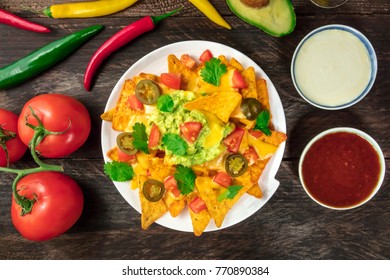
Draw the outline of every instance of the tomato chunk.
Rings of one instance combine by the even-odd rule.
[[[232,178],[225,172],[220,171],[214,176],[213,181],[218,184],[222,186],[227,188],[227,187],[231,186],[232,180]]]
[[[164,186],[167,191],[169,191],[176,197],[180,196],[180,190],[178,189],[178,185],[176,179],[175,180],[174,176],[168,176],[164,181]]]
[[[202,128],[202,123],[198,122],[187,122],[180,125],[180,130],[184,138],[190,143],[194,143],[197,139]]]
[[[207,209],[207,207],[205,203],[201,198],[197,196],[197,197],[190,202],[188,206],[193,212],[197,214],[198,213],[202,211]]]
[[[132,110],[143,110],[144,107],[141,101],[139,101],[135,94],[131,94],[128,98],[129,105]]]
[[[233,72],[232,79],[232,87],[235,88],[240,89],[244,89],[248,87],[247,83],[246,83],[245,79],[242,75],[238,70],[234,70]]]
[[[248,165],[252,165],[258,158],[259,160],[259,156],[253,146],[250,146],[243,154],[246,159],[247,159],[248,163]]]
[[[206,62],[210,60],[213,56],[210,50],[209,51],[208,49],[204,51],[199,58],[200,61],[202,62]]]
[[[237,153],[241,144],[244,134],[244,129],[237,127],[236,129],[223,140],[223,142],[229,151],[233,153]]]
[[[121,150],[118,147],[118,158],[120,162],[127,162],[135,159],[136,157],[134,153],[134,155],[130,155],[125,153]]]
[[[160,76],[160,82],[166,86],[170,88],[179,90],[180,89],[181,81],[181,74],[179,73],[162,73]]]
[[[159,128],[156,124],[153,124],[149,137],[148,146],[148,148],[152,148],[156,147],[159,143],[161,134]]]
[[[191,69],[191,70],[195,68],[196,64],[196,61],[187,54],[183,54],[180,59],[180,60],[187,68]]]

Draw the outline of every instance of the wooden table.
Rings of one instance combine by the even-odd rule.
[[[311,138],[323,130],[338,126],[349,126],[363,130],[377,140],[385,155],[388,175],[390,151],[390,101],[389,88],[390,46],[388,26],[390,19],[390,2],[386,0],[354,0],[337,9],[331,10],[320,9],[308,1],[292,0],[297,16],[297,27],[291,35],[280,38],[274,38],[234,16],[223,0],[210,1],[233,27],[229,30],[219,27],[209,20],[187,1],[171,0],[158,0],[140,1],[130,8],[110,16],[88,19],[47,19],[40,12],[48,5],[67,1],[50,1],[2,0],[0,7],[39,23],[49,26],[53,32],[49,34],[36,34],[0,24],[0,66],[6,65],[45,44],[87,26],[99,23],[105,25],[105,30],[91,40],[65,61],[20,86],[7,90],[0,90],[0,107],[19,113],[24,103],[34,96],[43,93],[63,93],[79,99],[89,110],[92,120],[92,129],[90,137],[82,148],[67,158],[46,161],[64,166],[66,173],[75,179],[82,188],[85,198],[84,212],[79,220],[66,234],[45,243],[36,243],[25,240],[13,227],[10,214],[12,174],[0,173],[0,259],[390,259],[390,188],[388,176],[374,198],[364,206],[348,211],[334,211],[318,206],[306,194],[300,184],[297,169],[300,153]],[[228,45],[244,53],[256,62],[268,75],[277,89],[283,104],[286,116],[288,139],[282,163],[277,175],[280,185],[273,197],[261,210],[239,224],[222,230],[206,233],[197,239],[192,233],[179,232],[155,224],[147,231],[141,230],[139,214],[123,199],[110,180],[104,175],[100,138],[101,121],[99,117],[116,82],[131,65],[148,53],[160,47],[185,40],[210,40]],[[295,48],[301,39],[314,28],[331,23],[345,24],[358,29],[369,38],[375,48],[378,59],[378,74],[374,86],[366,98],[351,108],[338,111],[327,111],[315,108],[304,101],[295,90],[290,75],[290,63]],[[183,6],[181,13],[164,22],[154,31],[144,35],[111,56],[97,74],[95,86],[90,94],[83,89],[84,70],[92,54],[106,40],[121,28],[145,15],[155,15],[167,12],[178,6]],[[16,166],[23,168],[34,165],[28,154]]]

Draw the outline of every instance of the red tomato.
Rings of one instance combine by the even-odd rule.
[[[19,117],[18,124],[18,129],[21,140],[27,145],[34,135],[34,130],[26,125],[26,119],[32,125],[37,126],[39,122],[32,116],[30,106],[48,131],[57,132],[64,132],[61,134],[55,134],[46,136],[35,149],[43,156],[49,158],[58,158],[66,156],[75,151],[82,146],[87,139],[89,135],[91,127],[91,123],[89,114],[85,106],[77,100],[71,97],[61,94],[43,94],[34,97],[25,104]]]
[[[259,156],[254,148],[255,147],[250,146],[243,154],[243,156],[247,159],[248,163],[248,165],[252,165],[258,158],[259,160]]]
[[[136,155],[130,155],[123,152],[123,151],[118,148],[117,151],[118,149],[118,158],[120,162],[128,162],[136,159]]]
[[[240,146],[244,135],[244,129],[237,127],[233,132],[226,137],[223,141],[227,148],[230,152],[234,153],[238,152]]]
[[[143,103],[137,98],[135,94],[131,94],[128,98],[129,107],[133,110],[143,110],[144,108]]]
[[[12,199],[11,212],[12,221],[16,229],[26,238],[33,241],[45,241],[61,235],[76,223],[82,213],[84,200],[81,190],[77,183],[71,177],[59,172],[40,172],[28,175],[22,178],[17,184],[18,194],[29,199],[36,197],[36,201],[33,206],[31,212],[22,216],[21,213],[21,207],[16,203],[15,199]]]
[[[21,140],[17,132],[18,116],[12,112],[4,109],[0,109],[0,167],[4,167],[7,166],[7,157],[5,152],[4,147],[7,149],[9,162],[10,163],[16,162],[18,160],[23,156],[27,149],[27,147]],[[9,138],[9,132],[15,133],[15,138]]]
[[[196,61],[187,54],[183,54],[180,59],[180,60],[186,67],[190,69],[194,69],[196,65]]]
[[[172,192],[172,194],[176,197],[180,196],[180,190],[178,188],[177,182],[174,177],[175,176],[168,176],[164,181],[164,186],[166,190]]]
[[[257,139],[263,136],[265,134],[259,130],[249,130],[249,134]]]
[[[232,86],[233,88],[244,89],[248,87],[248,86],[244,78],[238,70],[234,70],[233,72],[232,79]]]
[[[197,214],[198,213],[202,211],[207,209],[207,207],[205,203],[201,198],[197,196],[197,197],[190,202],[188,206],[193,212]]]
[[[213,56],[210,50],[209,51],[208,49],[204,51],[199,58],[200,61],[202,62],[206,62],[210,60]]]
[[[180,130],[184,138],[190,143],[194,143],[197,139],[202,128],[202,123],[198,122],[187,122],[180,125]]]
[[[152,148],[156,147],[159,143],[161,134],[159,130],[159,127],[155,124],[153,124],[149,137],[148,146],[148,148]]]
[[[162,73],[160,76],[160,82],[166,86],[170,88],[179,90],[180,89],[181,81],[181,74],[175,73]]]
[[[220,171],[214,176],[213,181],[218,184],[222,186],[227,188],[227,187],[231,186],[232,180],[232,179],[226,172]]]

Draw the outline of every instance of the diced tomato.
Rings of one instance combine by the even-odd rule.
[[[202,62],[206,62],[210,60],[213,56],[210,50],[209,51],[208,49],[204,51],[199,58],[200,61]]]
[[[264,135],[264,133],[259,130],[251,130],[250,129],[249,134],[257,139]]]
[[[254,148],[255,147],[250,146],[244,153],[243,156],[247,159],[248,163],[248,165],[252,165],[258,158],[259,160],[259,156]]]
[[[143,105],[138,99],[135,94],[131,94],[128,98],[129,105],[132,110],[143,110],[144,106]]]
[[[218,184],[222,186],[227,188],[227,187],[231,186],[232,180],[232,178],[225,172],[220,171],[214,176],[213,181]]]
[[[137,157],[134,155],[130,155],[123,152],[118,148],[118,160],[121,162],[127,162],[135,159]]]
[[[178,188],[177,182],[174,177],[175,176],[168,176],[164,181],[164,186],[167,191],[169,191],[176,197],[180,196],[180,190]]]
[[[170,88],[179,90],[180,89],[181,81],[181,74],[179,73],[162,73],[160,76],[160,82],[166,86]]]
[[[161,134],[157,125],[155,124],[153,124],[149,137],[148,146],[148,148],[152,148],[156,147],[159,143]]]
[[[223,140],[223,142],[227,148],[230,152],[234,153],[238,152],[240,146],[244,135],[244,129],[237,127],[236,129]]]
[[[193,212],[197,214],[198,213],[202,211],[207,209],[207,207],[205,203],[201,198],[197,196],[197,197],[190,202],[188,206]]]
[[[235,88],[240,89],[244,89],[248,87],[247,83],[246,83],[245,79],[242,75],[238,70],[234,70],[233,72],[232,79],[232,87]]]
[[[198,122],[187,122],[180,125],[180,130],[184,138],[190,143],[194,143],[197,139],[202,128],[202,123]]]
[[[190,69],[194,69],[196,65],[196,61],[187,54],[183,54],[180,59],[180,60],[186,67]]]

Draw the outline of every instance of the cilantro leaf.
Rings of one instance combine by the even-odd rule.
[[[133,131],[132,135],[134,140],[133,139],[133,144],[134,148],[138,149],[142,151],[147,154],[149,154],[148,145],[148,137],[146,133],[146,128],[144,124],[142,123],[137,123],[139,122],[135,123],[133,127]]]
[[[180,189],[181,194],[185,195],[191,193],[194,189],[196,176],[194,172],[191,168],[180,165],[179,164],[176,168],[176,173],[175,171],[174,178],[176,179],[178,186],[179,191]]]
[[[157,105],[158,110],[162,111],[163,112],[172,112],[174,108],[174,104],[173,100],[171,96],[167,94],[163,95],[162,95],[158,98]]]
[[[264,110],[258,115],[256,119],[256,123],[254,129],[262,131],[265,135],[270,136],[272,133],[268,126],[269,124],[270,118],[270,114],[268,110]]]
[[[222,75],[226,73],[227,69],[226,65],[221,62],[221,60],[213,57],[208,61],[205,63],[205,67],[201,69],[201,76],[204,81],[211,84],[215,86],[219,86]]]
[[[217,200],[220,202],[226,199],[233,199],[238,193],[242,188],[242,186],[229,186],[223,193],[218,196]]]
[[[162,141],[162,142],[166,148],[174,154],[179,156],[183,156],[186,155],[188,146],[187,142],[178,135],[173,133],[168,133],[163,136]]]
[[[124,162],[112,161],[114,162],[108,162],[104,164],[104,172],[111,180],[119,182],[124,182],[132,179],[134,175],[134,172],[132,166]]]

